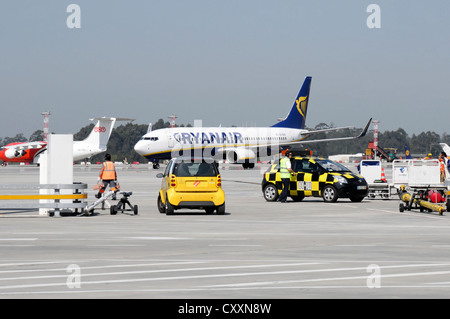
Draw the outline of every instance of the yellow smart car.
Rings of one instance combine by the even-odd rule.
[[[184,208],[193,209],[204,209],[209,215],[215,211],[220,215],[225,214],[225,195],[221,185],[221,179],[217,163],[212,159],[173,158],[169,162],[164,173],[157,174],[156,176],[163,179],[157,202],[158,209],[160,213],[164,213],[168,215],[173,214],[175,210]]]

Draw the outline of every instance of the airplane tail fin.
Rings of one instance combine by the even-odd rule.
[[[115,123],[116,118],[111,118],[104,117],[100,118],[89,119],[92,121],[97,120],[96,124],[87,138],[83,142],[96,146],[100,149],[106,149],[108,141]]]
[[[89,119],[92,121],[97,120],[96,124],[87,138],[82,142],[92,145],[94,145],[100,149],[106,150],[108,142],[116,121],[134,121],[134,119],[126,118],[100,117],[102,118],[97,118]]]
[[[410,153],[409,147],[405,145],[405,158],[408,159],[412,159],[412,157]]]
[[[312,77],[309,76],[305,78],[302,86],[292,107],[289,113],[285,119],[271,126],[273,127],[279,127],[299,129],[304,129],[305,125],[309,96]]]

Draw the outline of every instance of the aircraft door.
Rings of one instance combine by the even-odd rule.
[[[169,148],[173,148],[174,147],[175,141],[173,134],[168,134],[168,146]]]

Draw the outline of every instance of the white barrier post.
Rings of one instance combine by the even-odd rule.
[[[73,184],[73,134],[51,134],[48,136],[47,151],[42,154],[40,160],[40,184]],[[40,215],[48,215],[49,209],[42,208],[38,211]],[[41,189],[39,194],[51,194],[54,190]],[[59,194],[72,194],[72,190],[62,190]],[[54,213],[54,217],[60,217],[59,209],[56,209]],[[50,202],[48,200],[40,200],[40,203]],[[71,201],[69,200],[61,200],[64,201]]]

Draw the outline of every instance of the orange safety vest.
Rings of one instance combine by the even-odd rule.
[[[101,175],[101,179],[104,180],[115,180],[116,178],[115,166],[113,162],[109,161],[107,161],[103,163],[103,171]]]

